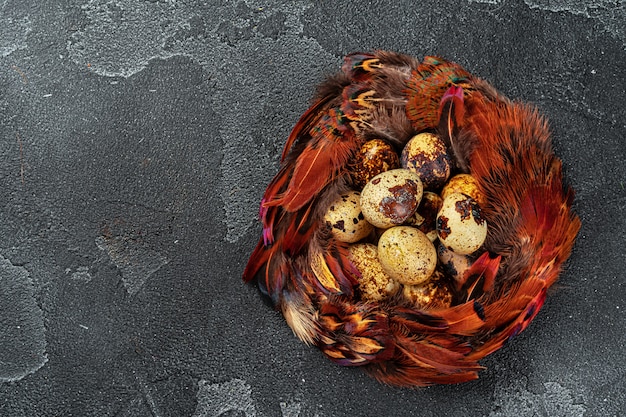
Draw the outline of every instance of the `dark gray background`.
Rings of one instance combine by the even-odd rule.
[[[625,99],[626,5],[623,0],[498,0],[366,2],[260,1],[219,2],[111,0],[41,1],[0,0],[0,416],[308,416],[453,415],[476,416],[620,416],[626,414],[626,257],[626,121]],[[511,97],[533,102],[551,119],[556,152],[563,158],[566,176],[577,192],[575,207],[584,222],[577,243],[559,284],[530,328],[482,363],[487,367],[477,382],[415,390],[391,388],[379,384],[357,369],[335,367],[316,350],[298,342],[279,315],[265,304],[254,287],[242,285],[240,274],[261,230],[255,218],[262,191],[277,169],[278,156],[289,131],[308,104],[316,83],[339,69],[344,53],[375,48],[391,49],[414,55],[438,54],[461,63]]]

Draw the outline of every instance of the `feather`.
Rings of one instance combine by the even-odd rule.
[[[336,297],[324,298],[319,307],[319,319],[320,331],[316,344],[332,361],[344,366],[353,366],[390,359],[393,355],[395,346],[389,331],[389,323],[387,315],[374,304],[363,303],[357,304],[352,304]]]
[[[481,293],[490,292],[493,288],[500,264],[502,258],[501,255],[493,256],[488,252],[484,252],[481,256],[473,262],[471,266],[464,274],[463,280],[465,281],[462,291],[468,294],[467,299],[478,298],[478,295],[475,291],[479,282],[482,282]]]
[[[329,183],[337,176],[340,168],[346,165],[353,154],[359,149],[360,145],[358,141],[354,140],[353,133],[347,125],[348,121],[341,110],[337,108],[332,108],[321,116],[317,123],[310,131],[311,138],[298,157],[286,190],[272,199],[264,202],[266,207],[279,206],[288,211],[296,211],[310,201]]]
[[[315,318],[316,314],[314,306],[309,298],[300,292],[288,292],[283,295],[284,301],[280,303],[282,313],[286,321],[296,336],[305,343],[309,345],[313,344],[317,333],[319,333],[317,323]]]
[[[468,361],[463,353],[453,350],[448,347],[442,347],[433,341],[437,339],[426,337],[418,338],[396,331],[396,347],[393,361],[371,363],[366,369],[371,375],[382,382],[392,385],[401,386],[424,386],[436,383],[441,384],[449,384],[469,381],[478,378],[477,371],[483,369],[474,361]]]
[[[464,153],[460,148],[459,143],[456,138],[460,127],[463,122],[465,111],[463,87],[458,87],[453,85],[446,91],[441,100],[439,108],[439,129],[440,135],[448,146],[448,148],[459,170],[465,173],[469,172],[468,160],[463,157]]]
[[[406,82],[406,93],[407,99],[406,110],[407,114],[412,121],[416,130],[421,131],[433,129],[438,126],[440,119],[440,106],[442,98],[450,86],[460,86],[471,90],[471,75],[462,68],[456,64],[448,62],[440,58],[431,56],[426,58],[414,71],[411,78]]]

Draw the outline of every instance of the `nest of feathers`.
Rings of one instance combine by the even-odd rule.
[[[546,121],[531,105],[509,100],[487,83],[454,63],[435,57],[415,58],[391,52],[354,53],[346,57],[340,72],[321,84],[313,104],[300,118],[287,140],[282,156],[280,169],[265,191],[261,204],[262,235],[244,271],[244,281],[255,281],[303,342],[317,346],[331,361],[344,366],[360,366],[377,379],[390,385],[411,386],[463,382],[477,378],[481,359],[502,347],[507,340],[523,331],[538,313],[572,249],[581,222],[572,210],[573,191],[563,183],[561,162],[554,154]]]

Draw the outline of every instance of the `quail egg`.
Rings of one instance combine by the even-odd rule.
[[[401,166],[417,173],[422,181],[425,189],[431,191],[441,188],[450,176],[452,161],[443,142],[437,135],[430,133],[420,133],[409,140],[402,151],[401,158]]]
[[[442,205],[443,201],[441,197],[435,193],[426,190],[423,194],[421,201],[414,215],[409,218],[406,222],[407,225],[410,225],[415,227],[426,234],[429,239],[433,242],[437,239],[436,222],[436,216]]]
[[[381,228],[387,228],[404,223],[410,217],[414,214],[421,200],[423,192],[422,182],[417,174],[405,169],[394,169],[382,173],[375,176],[366,184],[361,193],[361,209],[366,220],[375,226]]]
[[[456,253],[448,248],[440,242],[437,246],[438,259],[440,267],[445,274],[453,279],[458,283],[463,284],[465,280],[465,272],[472,266],[472,258],[469,256]]]
[[[486,198],[479,188],[476,180],[471,174],[459,174],[452,177],[443,188],[441,192],[441,196],[444,200],[450,193],[459,192],[472,197],[482,208],[486,202]]]
[[[419,284],[425,282],[432,274],[436,268],[437,260],[437,254],[433,244],[424,233],[413,227],[409,226],[397,226],[386,230],[380,237],[378,244],[378,252],[380,261],[384,271],[392,277],[401,283],[411,285]]]
[[[399,291],[400,285],[397,281],[391,278],[383,269],[378,256],[378,249],[376,245],[369,243],[358,243],[349,246],[349,259],[361,275],[357,277],[361,298],[365,301],[379,301],[387,298]]]
[[[350,191],[341,195],[329,205],[323,219],[326,224],[330,229],[333,237],[342,242],[352,243],[361,240],[370,234],[374,227],[366,221],[361,211],[360,197],[360,193],[355,191]]]
[[[474,199],[462,193],[451,193],[443,200],[443,204],[437,216],[437,232],[440,242],[453,251],[458,254],[471,254],[481,247],[485,240],[487,235],[487,221],[482,217],[480,207]]]
[[[364,143],[356,157],[355,165],[352,174],[356,186],[360,189],[375,176],[383,172],[393,169],[399,168],[399,157],[391,145],[381,139],[374,139]]]
[[[405,298],[413,303],[417,308],[424,309],[438,309],[449,308],[452,304],[453,298],[453,294],[446,282],[446,278],[442,272],[435,270],[431,277],[425,282],[419,285],[404,285],[402,293]]]

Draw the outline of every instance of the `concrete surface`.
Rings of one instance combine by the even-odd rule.
[[[622,416],[626,414],[626,254],[626,127],[625,123],[626,3],[622,0],[500,0],[365,2],[261,1],[87,0],[36,1],[0,0],[0,416],[264,416],[305,417],[405,415],[426,416]],[[462,385],[412,390],[382,386],[357,369],[340,368],[295,339],[281,317],[264,303],[254,288],[241,283],[240,274],[261,230],[255,218],[261,193],[276,169],[279,153],[292,125],[306,108],[316,83],[339,68],[344,53],[375,48],[391,49],[415,55],[438,54],[456,60],[512,97],[534,102],[551,120],[556,151],[564,160],[567,177],[577,192],[576,209],[584,222],[577,244],[559,284],[530,328],[486,361],[480,380]]]

